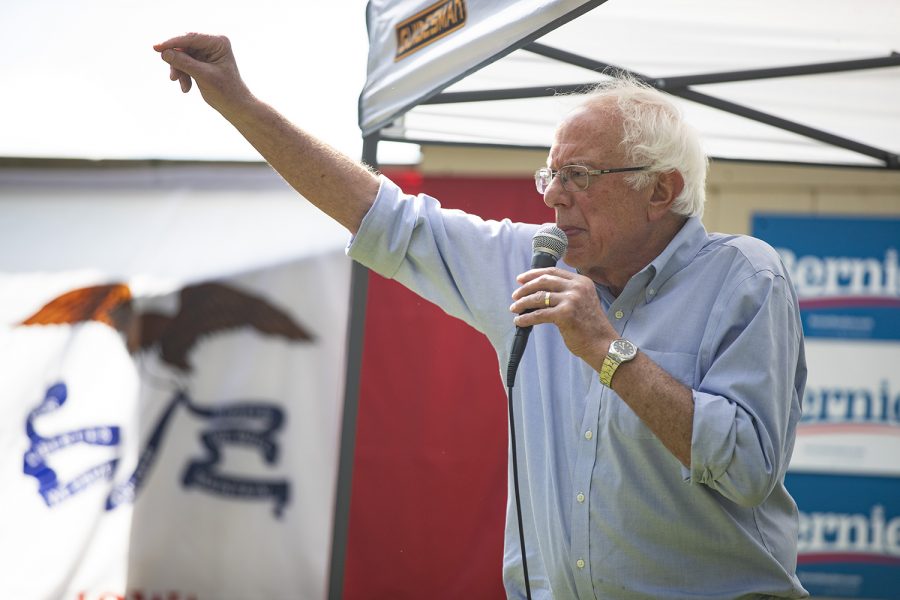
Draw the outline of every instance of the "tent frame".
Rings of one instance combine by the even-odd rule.
[[[864,59],[768,68],[656,78],[535,42],[529,42],[522,49],[542,56],[596,72],[615,75],[622,74],[628,75],[675,96],[816,140],[879,160],[889,169],[900,169],[900,157],[895,153],[792,121],[736,103],[693,90],[691,86],[730,82],[739,82],[786,77],[833,73],[900,66],[900,53],[893,52],[887,56]],[[587,91],[596,83],[585,83],[440,93],[424,100],[420,104],[442,104],[550,97],[563,93],[575,93]],[[415,143],[416,140],[404,139],[399,141]],[[417,143],[429,143],[427,139]]]
[[[360,392],[365,327],[366,305],[368,298],[369,270],[358,262],[352,260],[349,317],[347,336],[345,390],[341,430],[333,528],[331,560],[329,569],[328,600],[340,600],[343,596],[343,591],[348,539],[352,488],[353,465],[355,457],[357,421]],[[380,135],[376,132],[363,137],[362,162],[377,169],[377,149]]]

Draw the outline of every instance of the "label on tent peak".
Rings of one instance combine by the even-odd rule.
[[[441,38],[461,28],[466,23],[467,11],[465,0],[442,0],[434,4],[399,23],[395,28],[397,45],[395,57],[395,62],[400,60]]]

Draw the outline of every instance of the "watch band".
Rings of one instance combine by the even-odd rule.
[[[602,384],[607,387],[611,387],[611,381],[615,372],[621,363],[620,361],[608,354],[607,355],[602,363],[599,376]]]

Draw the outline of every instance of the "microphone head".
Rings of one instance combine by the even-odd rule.
[[[532,245],[534,254],[540,252],[552,255],[558,260],[565,254],[568,244],[568,240],[565,232],[558,227],[552,224],[545,224],[533,235]]]

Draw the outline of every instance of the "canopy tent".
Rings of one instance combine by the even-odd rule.
[[[606,69],[625,70],[676,96],[689,121],[700,130],[708,154],[714,158],[900,168],[897,156],[900,151],[900,39],[900,5],[890,0],[874,0],[861,5],[852,2],[805,0],[789,2],[740,0],[736,2],[643,0],[618,1],[534,0],[450,0],[434,3],[428,0],[372,0],[367,7],[370,48],[367,82],[360,98],[360,125],[365,136],[378,135],[381,139],[427,143],[456,143],[547,148],[554,125],[578,97],[570,95],[604,79]]]
[[[717,159],[900,169],[900,68],[899,40],[900,6],[890,0],[873,0],[863,6],[849,2],[801,0],[787,3],[770,0],[738,0],[734,2],[641,0],[370,0],[366,13],[370,46],[367,81],[360,97],[359,122],[364,138],[363,160],[374,165],[379,141],[547,149],[557,121],[577,102],[577,93],[610,76],[613,71],[624,71],[674,95],[688,120],[698,129],[708,155]],[[347,532],[361,524],[357,510],[351,514],[351,479],[355,506],[368,505],[372,520],[390,521],[408,505],[372,504],[358,495],[361,467],[367,464],[356,451],[358,430],[362,447],[371,439],[362,418],[367,406],[357,404],[361,389],[372,383],[363,373],[376,362],[364,349],[374,339],[365,320],[369,274],[354,263],[341,459],[331,568],[330,597],[358,597],[362,585],[371,594],[384,587],[400,598],[399,583],[377,569],[397,569],[409,585],[439,582],[449,590],[479,562],[475,555],[445,563],[441,525],[450,520],[436,494],[423,494],[432,513],[418,524],[426,541],[414,560],[403,563],[402,553],[415,554],[416,549],[369,538],[366,552],[355,552]],[[400,320],[402,297],[385,294],[382,280],[375,278],[369,304],[375,322],[386,318],[378,301],[390,302],[390,315]],[[403,344],[392,346],[396,361],[413,360],[428,346],[429,325],[416,325],[416,348],[399,358]],[[408,362],[384,378],[421,377]],[[435,557],[436,566],[429,579],[423,564]],[[383,409],[397,415],[396,397]],[[438,392],[410,386],[420,396]],[[386,428],[379,431],[381,443],[393,433]],[[503,215],[530,221],[536,217],[507,213]],[[401,532],[386,526],[394,537],[406,541]],[[406,464],[395,463],[387,468],[402,471]],[[460,205],[446,193],[452,207]],[[417,185],[403,187],[415,194]],[[372,406],[370,389],[364,399]],[[382,427],[391,418],[381,415]]]

